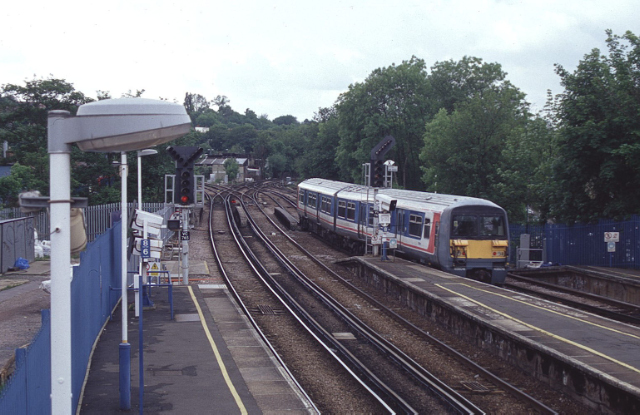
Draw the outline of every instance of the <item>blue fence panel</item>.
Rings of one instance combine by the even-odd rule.
[[[516,224],[510,226],[511,245],[510,262],[515,263],[515,251],[514,246],[518,247],[520,235],[528,232],[532,237],[532,247],[537,247],[540,241],[545,241],[546,258],[548,262],[566,265],[586,265],[606,267],[633,268],[640,269],[640,216],[635,216],[626,221],[601,220],[598,224],[569,226],[561,224],[547,224],[543,226],[522,225]],[[619,232],[619,242],[615,243],[615,252],[608,252],[608,246],[604,239],[605,232]]]
[[[74,268],[74,276],[71,288],[71,294],[73,299],[71,311],[72,333],[72,354],[73,406],[77,407],[89,360],[93,345],[112,309],[117,301],[118,297],[113,295],[110,303],[109,294],[110,287],[120,288],[120,273],[119,266],[114,267],[113,264],[120,264],[120,226],[116,226],[93,241],[81,255],[80,264]]]
[[[121,283],[120,261],[121,255],[120,246],[121,226],[117,224],[88,245],[86,250],[81,255],[80,265],[74,267],[71,288],[72,302],[71,306],[72,380],[73,406],[77,408],[80,395],[94,342],[119,299],[119,295],[110,295],[110,288],[120,289]],[[0,414],[51,414],[50,310],[43,310],[43,323],[41,329],[27,349],[19,349],[16,354],[16,369],[8,382],[0,393]]]
[[[42,325],[29,347],[16,349],[16,368],[10,379],[0,393],[0,414],[32,414],[36,415],[43,414],[49,415],[51,411],[50,393],[51,389],[50,330],[50,310],[42,310]]]

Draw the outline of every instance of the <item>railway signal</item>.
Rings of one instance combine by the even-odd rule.
[[[373,171],[372,176],[372,187],[384,187],[384,180],[385,168],[383,160],[378,159],[376,160],[372,160],[372,166]]]
[[[195,196],[194,163],[203,152],[202,147],[188,146],[179,147],[173,146],[168,146],[167,151],[175,161],[176,169],[176,179],[174,197],[174,204],[189,205],[194,204]]]
[[[394,146],[396,141],[394,137],[390,135],[387,135],[372,149],[370,154],[371,166],[371,172],[370,185],[374,187],[385,187],[385,172],[384,157],[389,150]]]

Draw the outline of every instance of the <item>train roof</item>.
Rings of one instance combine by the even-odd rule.
[[[493,202],[484,199],[462,196],[406,190],[399,189],[379,188],[378,193],[397,200],[397,207],[411,209],[426,209],[436,211],[441,211],[448,207],[480,206],[501,208]],[[300,183],[300,187],[304,189],[330,195],[337,194],[338,197],[347,199],[373,202],[374,194],[374,188],[369,186],[358,185],[342,182],[314,178],[306,180]]]

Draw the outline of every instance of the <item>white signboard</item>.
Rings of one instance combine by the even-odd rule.
[[[390,224],[391,218],[391,214],[387,213],[380,213],[378,219],[379,217],[379,224],[383,226],[386,226]]]
[[[604,242],[619,242],[619,232],[605,232],[604,235]]]
[[[607,252],[616,252],[615,246],[615,242],[607,242]]]

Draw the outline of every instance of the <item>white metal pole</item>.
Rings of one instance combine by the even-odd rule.
[[[74,412],[72,408],[71,351],[71,282],[72,278],[70,260],[70,153],[66,152],[50,153],[50,196],[51,222],[50,226],[51,254],[51,386],[52,414],[70,414]]]
[[[189,240],[182,240],[182,265],[183,285],[189,285]],[[189,233],[189,226],[190,208],[182,208],[182,229],[184,233]]]
[[[122,292],[122,343],[128,343],[127,322],[127,304],[128,300],[127,295],[128,280],[127,251],[128,216],[127,201],[127,183],[128,169],[126,152],[122,152],[120,168],[121,172],[121,221],[122,225],[121,240],[121,270]]]
[[[120,166],[121,176],[121,283],[122,289],[121,294],[122,336],[122,341],[119,348],[119,354],[120,362],[119,366],[120,396],[120,409],[127,410],[131,408],[130,399],[131,376],[130,359],[130,345],[128,342],[128,326],[127,322],[128,314],[128,260],[127,255],[128,251],[127,246],[128,221],[127,200],[127,185],[128,169],[126,152],[121,152],[121,162]]]
[[[142,209],[142,189],[141,168],[141,157],[140,152],[138,152],[137,159],[137,179],[138,201],[138,207],[141,211]]]
[[[141,153],[139,150],[137,153],[137,193],[138,209],[142,211],[142,186],[141,171],[142,173],[141,164]],[[140,296],[135,294],[135,316],[139,318],[139,311],[142,306],[140,303]],[[139,275],[142,275],[143,265],[142,257],[139,261]],[[137,286],[139,279],[135,277],[134,281],[134,285]],[[141,291],[142,287],[136,287]],[[143,284],[147,282],[143,279]]]

